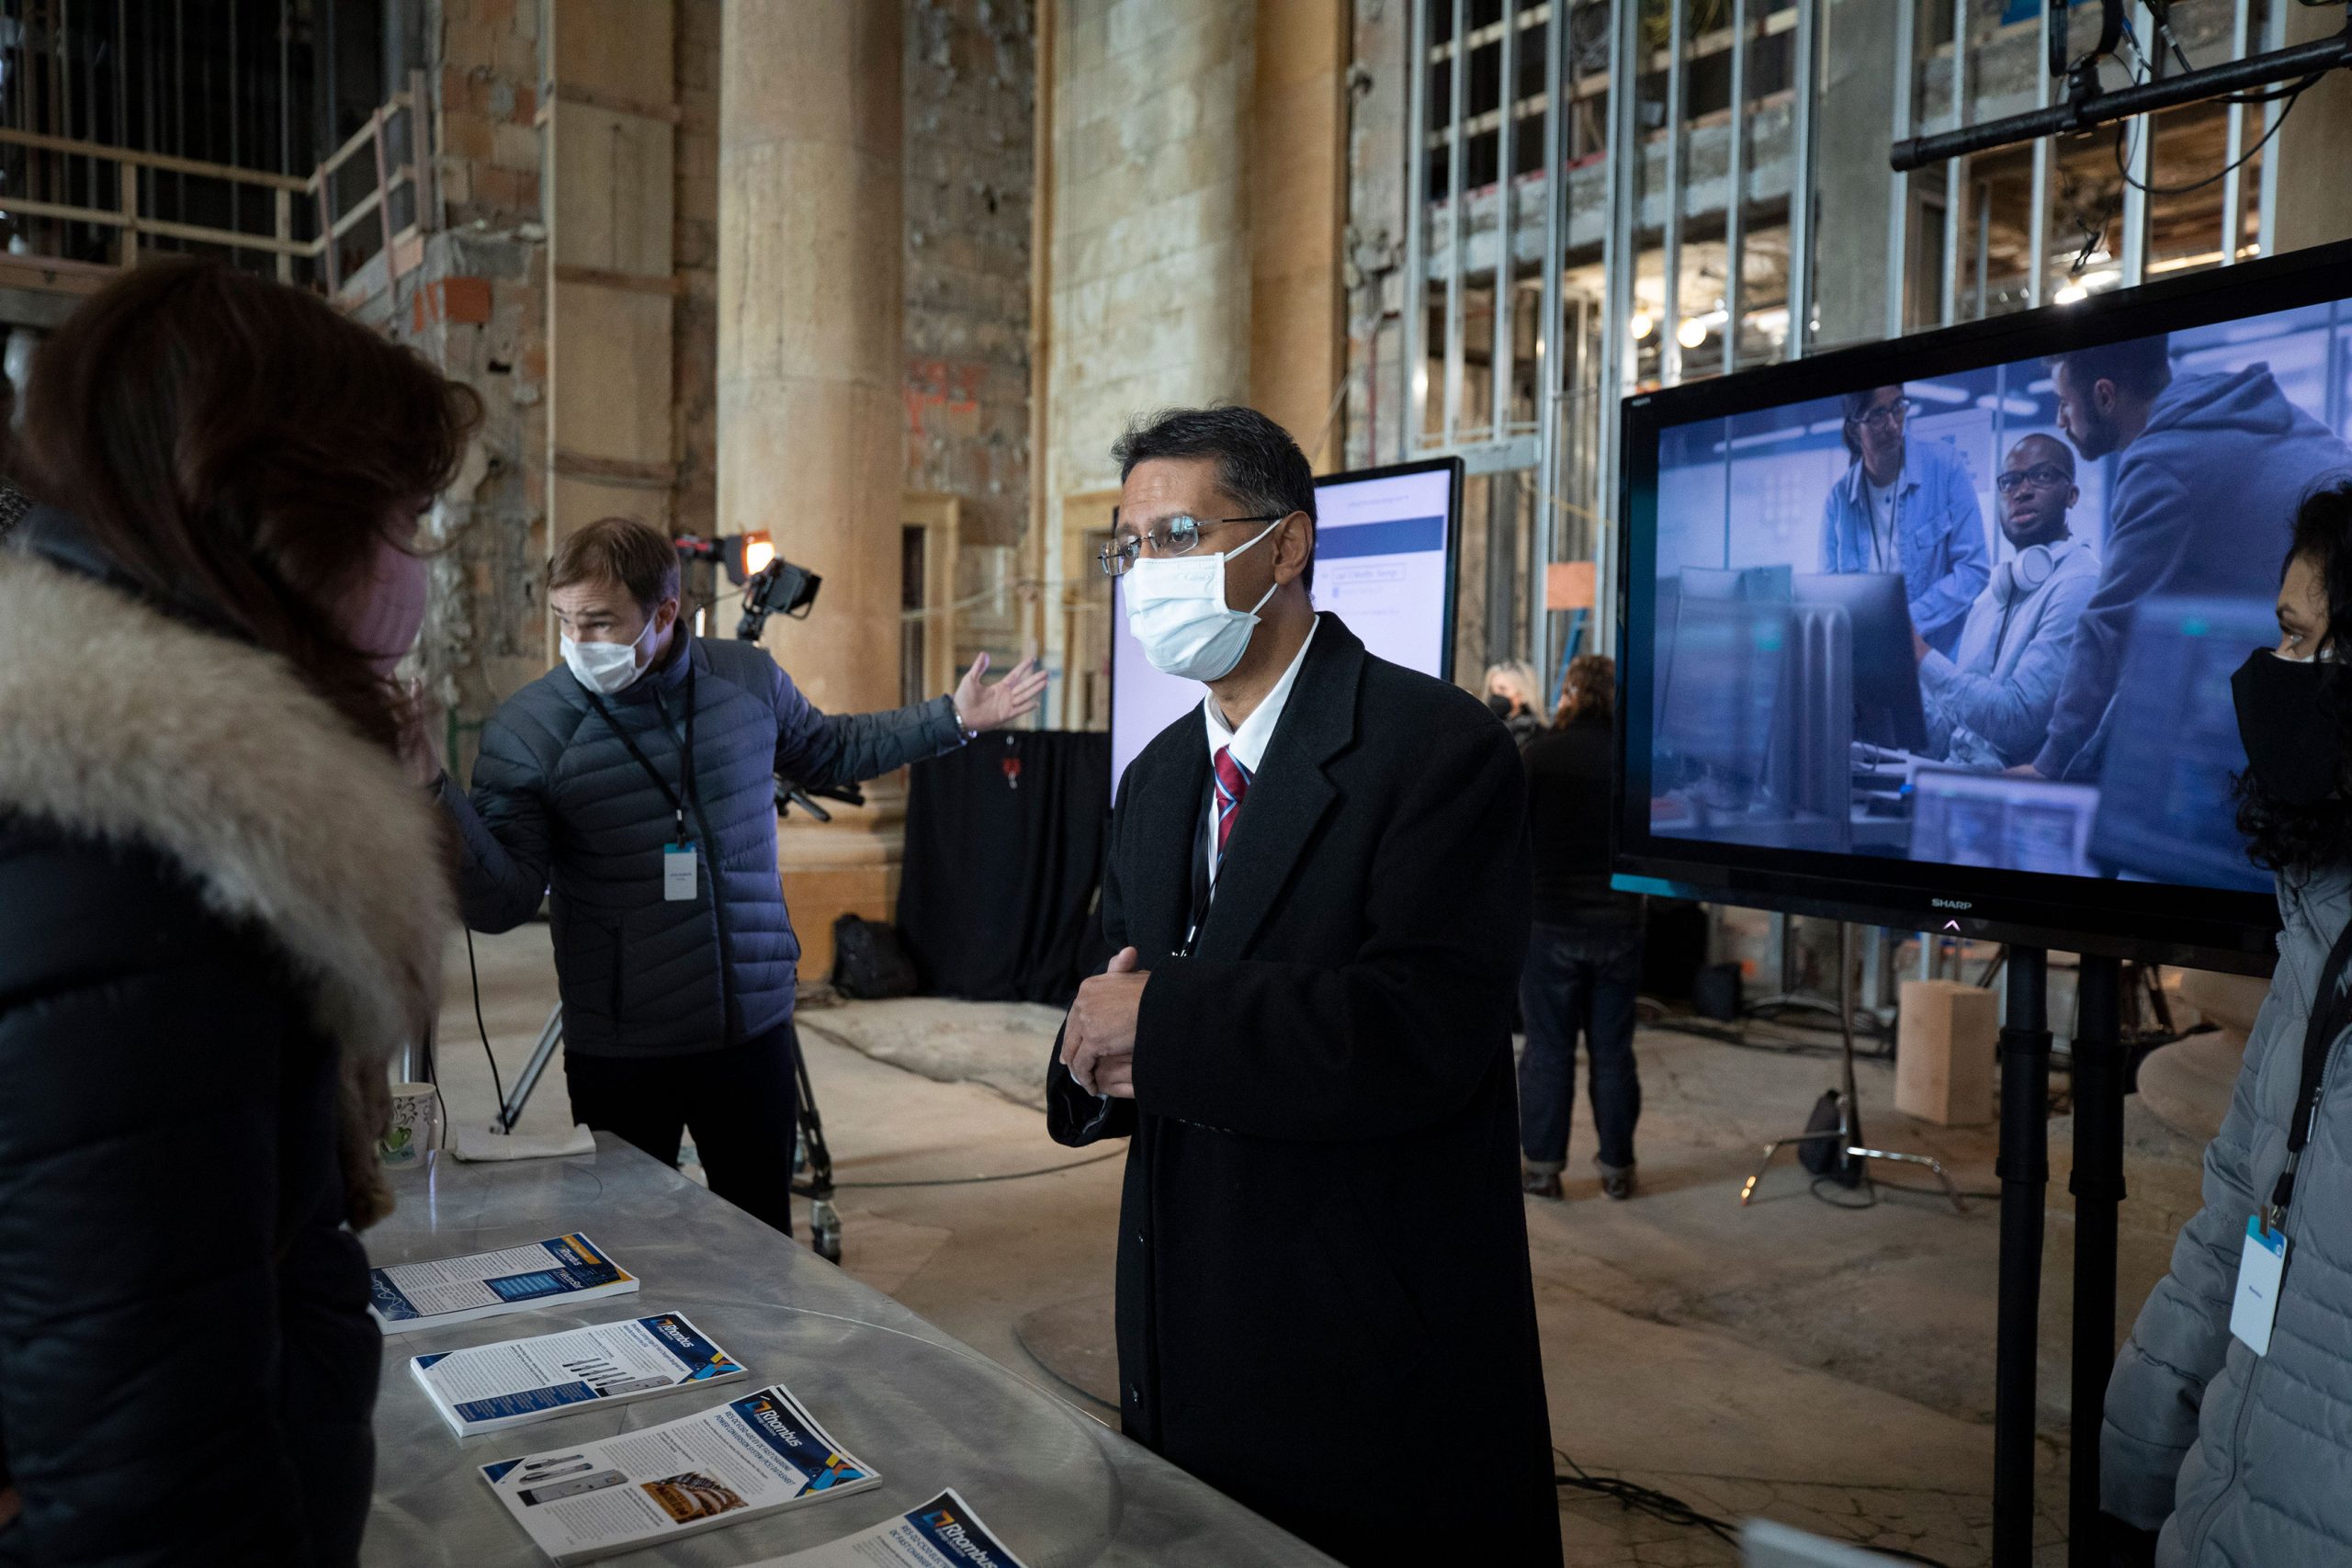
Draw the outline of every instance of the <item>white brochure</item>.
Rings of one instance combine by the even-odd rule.
[[[637,1292],[639,1282],[581,1234],[573,1234],[499,1251],[371,1269],[371,1314],[388,1336],[557,1304],[568,1304]]]
[[[752,1564],[748,1568],[1027,1568],[1021,1559],[1001,1545],[959,1495],[950,1488],[909,1512],[852,1536],[824,1545]]]
[[[484,1465],[480,1471],[505,1506],[551,1560],[565,1565],[625,1551],[879,1484],[878,1473],[841,1449],[781,1384],[775,1384],[691,1417],[621,1436]]]
[[[730,1381],[746,1376],[745,1370],[681,1314],[666,1314],[411,1358],[412,1371],[445,1420],[460,1438],[543,1421],[599,1402],[624,1403],[680,1388]]]

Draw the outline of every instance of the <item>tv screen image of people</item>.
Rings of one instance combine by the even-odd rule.
[[[1637,855],[1811,869],[1929,886],[1939,867],[2256,894],[2271,887],[2237,831],[2233,780],[2245,768],[2230,677],[2255,649],[2278,642],[2275,606],[2295,511],[2308,491],[2352,471],[2352,308],[2328,300],[1980,364],[1949,346],[1910,374],[1895,344],[1847,365],[1860,378],[1805,396],[1687,420],[1629,421],[1629,440],[1654,436],[1654,446],[1628,457],[1643,497],[1626,544],[1628,701],[1645,702],[1646,725],[1629,726],[1627,821]]]

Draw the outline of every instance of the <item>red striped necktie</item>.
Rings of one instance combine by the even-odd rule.
[[[1213,759],[1217,808],[1217,862],[1220,866],[1241,807],[1249,789],[1252,775],[1233,758],[1229,747],[1218,748]]]

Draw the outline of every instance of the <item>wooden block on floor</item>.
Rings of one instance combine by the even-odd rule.
[[[1998,1032],[1998,1000],[1996,992],[1956,981],[1905,980],[1901,987],[1894,1105],[1901,1113],[1945,1126],[1982,1125],[1996,1120],[1995,1067]]]

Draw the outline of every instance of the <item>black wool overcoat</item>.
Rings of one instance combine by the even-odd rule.
[[[1048,1071],[1050,1131],[1068,1145],[1129,1135],[1117,1262],[1117,1338],[1126,1433],[1354,1568],[1397,1562],[1556,1565],[1561,1558],[1548,1426],[1517,1162],[1511,1009],[1531,919],[1521,765],[1508,733],[1480,702],[1456,688],[1372,657],[1338,617],[1325,614],[1238,819],[1193,956],[1178,958],[1193,910],[1210,774],[1204,719],[1197,711],[1166,729],[1134,761],[1118,789],[1102,906],[1111,945],[1135,945],[1150,975],[1139,1009],[1133,1100],[1099,1100],[1080,1091],[1057,1055]]]

